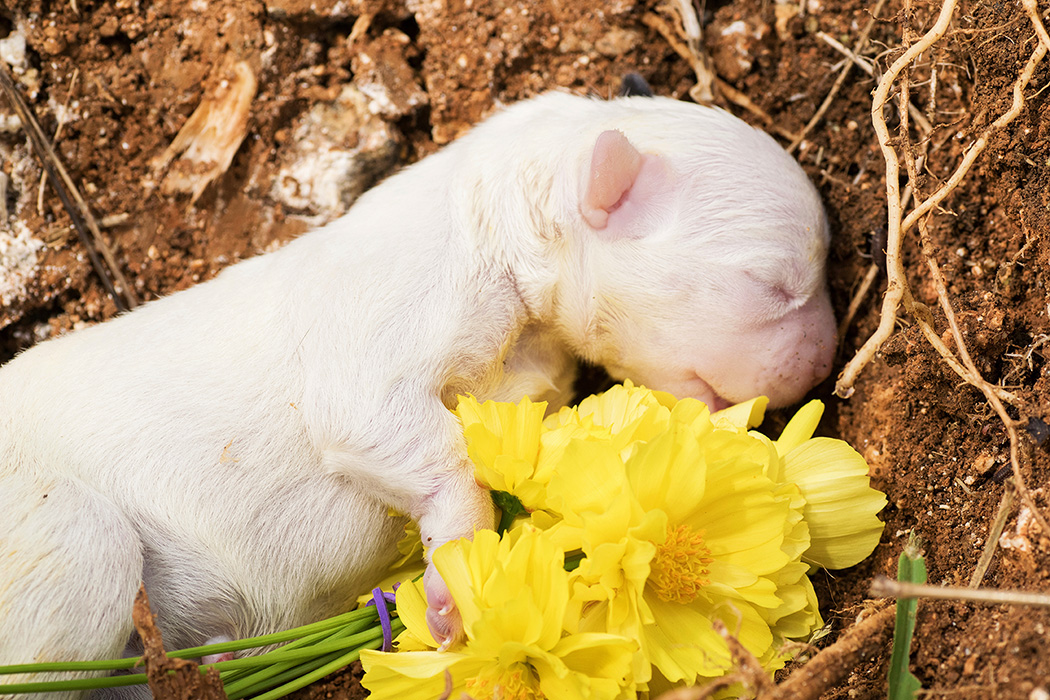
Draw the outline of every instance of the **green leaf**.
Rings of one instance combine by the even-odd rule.
[[[888,678],[889,684],[889,700],[915,700],[922,687],[920,682],[909,670],[910,651],[916,620],[918,600],[913,598],[898,598],[896,606],[896,619],[893,640],[893,647]],[[920,584],[924,584],[928,578],[924,559],[921,553],[922,541],[913,531],[899,559],[898,570],[898,581]]]

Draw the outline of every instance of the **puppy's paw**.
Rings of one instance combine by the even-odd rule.
[[[456,607],[450,591],[432,563],[427,566],[423,581],[428,604],[426,615],[427,624],[432,636],[439,644],[439,650],[445,651],[459,641],[463,635],[463,627],[459,612]]]

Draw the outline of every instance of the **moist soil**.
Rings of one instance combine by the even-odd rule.
[[[47,135],[78,185],[130,285],[142,301],[178,291],[339,215],[360,190],[393,168],[424,157],[503,105],[554,88],[609,97],[629,70],[643,74],[657,94],[689,100],[695,72],[674,45],[674,15],[655,0],[586,3],[563,0],[192,0],[8,0],[0,9],[0,38],[24,37],[0,50]],[[870,23],[870,35],[848,77],[794,152],[825,198],[834,237],[829,263],[831,294],[840,320],[872,267],[875,283],[841,333],[838,367],[851,357],[877,327],[885,280],[886,209],[885,164],[869,115],[876,78],[934,21],[940,6],[929,2],[805,0],[803,4],[732,0],[703,8],[705,44],[719,79],[751,102],[715,100],[788,144],[817,113],[847,61],[840,46],[853,47]],[[848,401],[833,396],[833,378],[811,392],[829,406],[820,431],[853,444],[870,463],[873,484],[888,494],[883,540],[870,559],[851,570],[816,576],[831,643],[873,607],[867,590],[874,575],[895,575],[897,558],[912,531],[923,538],[930,583],[966,587],[975,571],[1011,476],[1008,434],[980,392],[963,382],[932,348],[912,319],[903,313],[893,334],[861,374]],[[1026,92],[1027,104],[1009,128],[995,135],[970,173],[930,220],[930,252],[940,266],[964,341],[978,371],[1017,397],[1007,410],[1020,424],[1020,472],[1042,514],[1050,516],[1050,339],[1048,262],[1050,258],[1050,107],[1043,92],[1050,70],[1042,64]],[[39,188],[41,170],[4,99],[0,99],[4,279],[0,326],[0,361],[47,337],[112,317],[118,309],[99,281],[52,187]],[[910,75],[913,111],[930,123],[911,126],[912,150],[923,158],[914,193],[923,198],[941,186],[982,131],[1010,106],[1012,84],[1038,41],[1019,1],[963,0],[944,39],[923,55]],[[930,697],[1046,699],[1050,681],[1050,610],[1009,605],[921,602],[910,665]],[[1014,499],[982,586],[1030,591],[1050,591],[1050,537]],[[233,158],[224,169],[166,151],[197,108],[234,90],[242,63],[257,84],[246,109],[236,113],[224,148]],[[826,698],[884,698],[890,650],[886,644],[822,694]],[[915,231],[903,245],[903,264],[916,300],[928,307],[936,332],[955,348]],[[364,162],[335,197],[320,197],[321,185],[293,167],[333,152],[357,152]],[[347,670],[302,691],[305,697],[361,698],[360,684]],[[347,112],[368,95],[360,126],[331,137],[323,116]],[[894,134],[900,123],[892,100],[885,113]],[[775,434],[787,415],[775,411],[768,427]],[[311,150],[304,145],[319,132],[329,140]]]

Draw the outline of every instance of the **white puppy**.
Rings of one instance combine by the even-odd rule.
[[[794,402],[830,372],[835,327],[823,277],[828,235],[819,196],[800,168],[772,139],[723,111],[660,98],[628,97],[607,102],[553,93],[508,108],[450,146],[367,192],[346,216],[271,253],[234,265],[212,280],[100,325],[40,344],[0,369],[0,663],[117,657],[129,639],[133,595],[144,580],[169,648],[192,646],[217,636],[239,637],[269,633],[343,611],[391,563],[403,520],[387,516],[390,507],[416,518],[430,547],[493,525],[489,495],[476,485],[453,408],[458,393],[515,401],[525,394],[560,405],[569,398],[576,356],[603,365],[615,376],[720,406],[765,393],[775,406]],[[439,576],[427,578],[432,613],[450,603]],[[456,616],[431,615],[436,635],[455,634]]]

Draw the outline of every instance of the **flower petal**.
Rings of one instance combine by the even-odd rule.
[[[806,404],[789,420],[780,437],[775,443],[778,453],[782,457],[812,437],[824,410],[824,404],[818,400],[812,400]]]
[[[618,451],[609,442],[574,439],[565,447],[562,463],[564,467],[554,474],[548,486],[549,508],[561,514],[605,511],[609,505],[626,486],[626,477],[623,464]]]
[[[676,682],[693,682],[699,677],[714,677],[722,675],[730,668],[732,663],[725,640],[712,628],[712,619],[721,619],[731,633],[753,654],[760,657],[769,648],[773,639],[768,627],[751,605],[742,602],[728,603],[713,612],[702,611],[698,605],[679,605],[663,601],[652,595],[648,599],[653,611],[655,624],[644,627],[644,648],[652,662],[669,681]]]
[[[768,397],[760,396],[721,410],[711,415],[711,420],[717,429],[744,430],[756,427],[761,424],[764,417],[765,410],[768,405]]]
[[[867,464],[861,456],[844,442],[827,438],[815,438],[805,442],[788,453],[783,460],[784,479],[797,485],[807,502],[803,512],[810,529],[811,545],[803,557],[823,567],[837,569],[852,566],[867,557],[879,542],[884,525],[876,516],[887,502],[884,494],[870,487]]]
[[[706,461],[694,433],[685,425],[673,422],[668,429],[645,444],[639,445],[626,464],[626,473],[635,496],[644,509],[663,509],[673,523],[681,520],[694,510],[704,497],[707,483]]]
[[[365,673],[362,683],[371,693],[369,697],[375,700],[432,700],[444,694],[446,683],[446,669],[453,678],[453,697],[459,697],[466,689],[465,681],[478,673],[486,665],[483,660],[452,652],[426,651],[387,653],[363,649],[360,657]]]
[[[432,636],[427,623],[425,615],[427,608],[422,578],[417,580],[404,582],[398,589],[396,593],[396,608],[399,616],[405,624],[407,631],[419,640],[433,648],[439,646]]]

